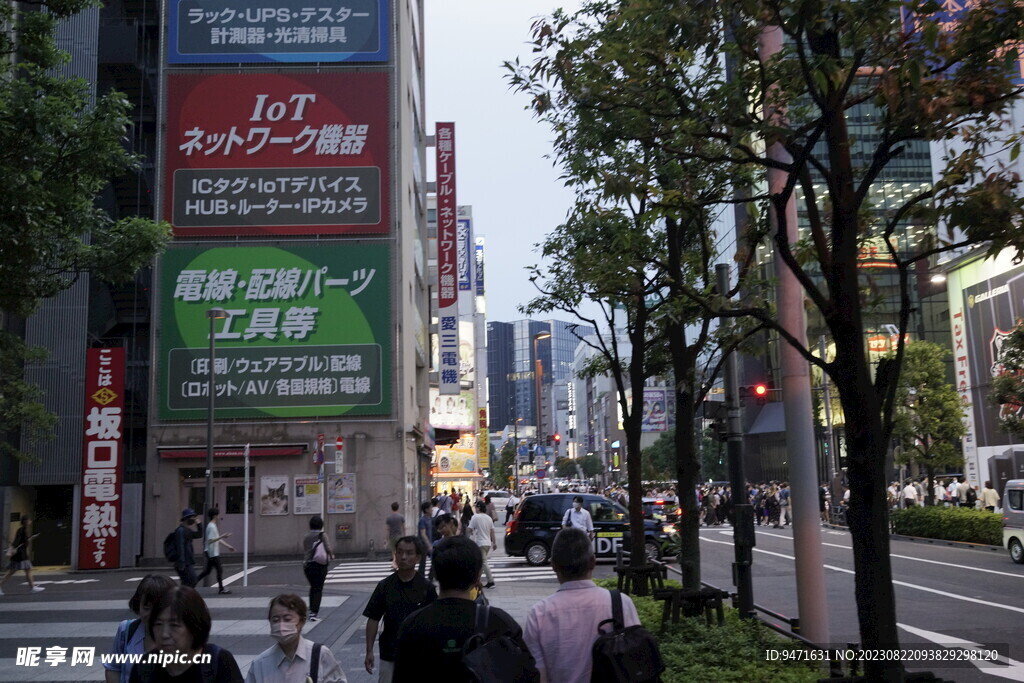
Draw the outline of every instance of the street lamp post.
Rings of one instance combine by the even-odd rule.
[[[536,396],[536,409],[535,413],[536,423],[536,434],[535,455],[536,453],[536,448],[540,446],[542,435],[542,428],[541,424],[542,418],[542,375],[543,369],[537,346],[537,342],[541,340],[550,338],[552,336],[550,332],[541,332],[533,335],[532,340],[534,360],[535,365],[534,369]]]
[[[519,473],[519,448],[518,423],[524,419],[520,417],[515,419],[514,430],[514,462],[513,466],[514,474],[513,491],[518,495],[520,490]]]
[[[213,440],[213,434],[215,403],[215,374],[214,370],[215,356],[215,320],[227,318],[227,313],[224,309],[215,307],[205,311],[209,321],[209,355],[208,378],[208,405],[207,428],[206,481],[204,506],[208,509],[213,506],[213,457],[214,453]],[[204,513],[201,509],[200,514]]]

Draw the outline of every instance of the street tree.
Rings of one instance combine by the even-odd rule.
[[[931,341],[919,340],[906,345],[903,366],[896,392],[893,425],[893,436],[901,445],[895,459],[898,464],[914,464],[924,469],[928,479],[927,501],[930,506],[934,504],[934,476],[937,471],[961,471],[963,466],[961,439],[967,432],[963,420],[963,406],[956,388],[947,381],[945,359],[951,355],[949,351]]]
[[[0,3],[0,128],[0,180],[5,200],[0,203],[0,308],[4,314],[0,342],[0,431],[13,434],[20,430],[30,441],[44,437],[54,421],[42,406],[38,389],[22,380],[23,363],[40,358],[40,350],[27,348],[15,332],[16,320],[35,313],[41,301],[54,296],[71,286],[80,275],[88,273],[110,282],[129,282],[138,270],[150,263],[169,238],[168,226],[142,217],[126,217],[116,221],[94,203],[97,197],[113,178],[133,169],[140,161],[123,146],[131,108],[124,96],[114,91],[95,97],[86,81],[61,75],[58,68],[70,58],[55,45],[54,34],[58,22],[98,3],[93,0],[41,0],[30,3]],[[3,452],[24,456],[8,437],[0,443]]]
[[[581,9],[602,25],[602,41],[625,43],[598,66],[612,77],[590,93],[603,111],[630,112],[668,130],[649,137],[666,155],[759,171],[772,182],[737,191],[767,192],[772,229],[767,238],[749,241],[758,234],[750,230],[738,233],[740,257],[765,247],[774,258],[776,273],[790,272],[802,288],[806,307],[818,318],[836,348],[833,361],[818,357],[804,340],[804,332],[779,326],[771,306],[749,304],[730,311],[729,315],[753,317],[827,373],[837,387],[845,418],[852,499],[848,517],[854,549],[855,595],[862,647],[890,648],[898,645],[885,493],[887,449],[893,429],[898,378],[913,300],[910,275],[945,251],[982,243],[992,253],[1009,247],[1024,255],[1020,178],[996,151],[1008,149],[1011,160],[1019,152],[1019,133],[1006,125],[1009,109],[1020,90],[1013,80],[1017,44],[1024,38],[1024,7],[1008,0],[969,4],[950,22],[944,6],[930,0],[737,0],[721,3],[666,3],[659,0],[594,0]],[[858,259],[865,245],[879,250],[894,281],[898,344],[894,358],[874,367],[865,348],[865,315],[871,310],[873,281]],[[934,170],[935,182],[904,193],[879,193],[879,184],[900,178],[896,168],[920,145],[946,142],[950,150]],[[532,67],[538,74],[575,54],[561,51],[580,29],[567,14],[557,14],[536,29],[541,54]],[[696,54],[721,68],[706,73],[700,98],[687,97],[696,88],[683,54]],[[902,680],[898,663],[870,662],[869,677]],[[900,238],[911,225],[928,228],[928,238],[911,246]],[[533,105],[540,113],[550,107],[554,95],[536,94]],[[852,112],[872,112],[857,131],[847,123]],[[705,293],[692,288],[693,300],[705,300]]]
[[[679,27],[668,23],[621,25],[605,17],[608,3],[587,3],[575,17],[559,12],[549,21],[541,20],[534,25],[534,42],[540,57],[531,65],[509,64],[513,86],[531,95],[535,114],[553,130],[555,155],[569,182],[596,195],[610,206],[642,206],[641,219],[630,226],[632,239],[624,243],[643,264],[652,340],[650,365],[671,372],[676,424],[684,426],[674,431],[671,477],[678,481],[683,512],[680,521],[682,583],[689,588],[700,587],[700,547],[696,490],[701,478],[700,436],[695,429],[697,411],[707,394],[724,356],[720,349],[734,347],[746,332],[739,326],[722,335],[709,311],[717,307],[709,303],[718,293],[714,265],[722,257],[715,222],[735,183],[748,181],[746,169],[665,152],[670,147],[691,145],[716,154],[725,150],[721,143],[684,135],[682,130],[651,119],[644,107],[656,107],[680,71],[688,71],[693,90],[677,95],[682,99],[703,97],[701,82],[718,68],[682,51],[673,54],[673,68],[664,68],[660,54],[634,48],[647,40],[659,45],[680,40]],[[620,107],[603,95],[620,87],[625,72],[614,67],[626,61],[634,73],[646,73],[653,81],[633,95],[652,99],[644,106]],[[751,273],[751,254],[742,255],[741,282]],[[634,297],[621,297],[626,306],[635,305]],[[601,253],[601,259],[618,258],[615,253]]]
[[[642,489],[640,441],[644,383],[659,370],[652,362],[651,350],[657,342],[651,323],[650,299],[656,288],[649,271],[650,236],[642,224],[650,220],[645,197],[624,205],[609,204],[601,195],[601,189],[577,185],[578,198],[566,222],[548,234],[540,246],[543,256],[556,265],[547,269],[533,265],[531,279],[541,293],[521,309],[527,314],[546,313],[556,310],[569,314],[596,329],[596,334],[577,338],[595,352],[582,371],[582,377],[611,376],[625,431],[627,480],[632,494]],[[629,551],[631,567],[646,565],[641,495],[630,495],[629,503],[631,538]],[[598,311],[597,315],[589,314],[583,302],[588,302]],[[612,160],[606,156],[603,162],[611,168]]]

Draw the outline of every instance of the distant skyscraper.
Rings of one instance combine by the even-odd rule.
[[[574,353],[579,340],[577,336],[586,336],[594,333],[593,328],[559,320],[538,321],[520,320],[512,322],[487,322],[487,336],[489,428],[493,432],[514,424],[517,418],[523,418],[522,424],[536,425],[537,405],[536,367],[534,349],[541,366],[542,393],[549,392],[551,383],[569,378]],[[535,336],[543,333],[552,335],[534,343]],[[542,438],[549,436],[540,429],[537,434]]]

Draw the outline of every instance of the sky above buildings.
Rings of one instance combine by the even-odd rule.
[[[486,238],[485,277],[488,320],[509,321],[526,317],[517,310],[537,294],[525,268],[541,261],[535,246],[545,234],[563,222],[573,197],[559,179],[559,172],[550,159],[552,132],[525,109],[529,98],[510,91],[502,63],[519,57],[521,62],[530,62],[530,28],[535,17],[548,15],[557,7],[576,8],[579,0],[428,0],[425,4],[426,109],[428,134],[433,134],[435,121],[456,122],[457,200],[460,205],[472,205],[475,233]],[[429,175],[433,179],[433,151],[428,152]]]

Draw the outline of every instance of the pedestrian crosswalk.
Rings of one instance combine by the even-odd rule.
[[[133,616],[126,610],[127,596],[114,600],[60,600],[4,601],[0,618],[0,680],[13,682],[103,681],[105,676],[99,656],[109,652],[119,620]],[[276,590],[260,596],[205,597],[213,621],[210,639],[233,654],[244,675],[255,657],[272,644],[267,618],[267,606],[271,595],[280,592]],[[306,624],[303,633],[312,640],[328,640],[339,625],[325,620]],[[320,614],[325,615],[353,600],[360,601],[358,597],[324,594]],[[38,658],[34,666],[27,666],[26,656],[33,647]],[[72,664],[77,655],[76,650],[88,653],[80,660]]]
[[[325,584],[375,584],[393,573],[391,562],[382,561],[380,562],[364,562],[342,563],[330,569]],[[550,566],[532,567],[520,559],[504,558],[496,558],[488,562],[495,582],[518,581],[557,581],[556,577]],[[429,573],[430,559],[427,560],[427,570]]]

